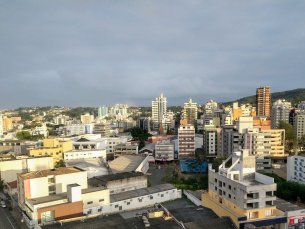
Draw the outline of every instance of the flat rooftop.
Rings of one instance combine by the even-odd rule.
[[[31,179],[36,178],[45,177],[53,175],[58,175],[69,174],[73,173],[82,172],[82,170],[71,167],[62,167],[60,168],[51,169],[47,170],[43,170],[26,173],[19,173],[18,175],[25,180],[26,179]]]
[[[285,212],[286,211],[304,210],[305,209],[301,207],[291,203],[279,198],[278,198],[274,201],[274,205],[280,210]]]
[[[134,190],[110,195],[110,201],[111,203],[115,202],[129,199],[143,196],[169,190],[173,189],[177,189],[171,184],[161,184],[163,185],[158,185],[150,187],[139,189]]]
[[[145,159],[146,158],[140,155],[120,155],[119,157],[112,161],[108,163],[113,173],[119,173],[126,172],[135,171],[139,166]]]

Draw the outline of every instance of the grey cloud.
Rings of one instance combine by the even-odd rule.
[[[168,99],[169,105],[182,105],[191,97],[201,105],[211,99],[218,101],[227,101],[254,94],[256,87],[269,84],[274,92],[302,87],[304,83],[305,31],[305,3],[300,1],[296,2],[278,1],[247,1],[243,2],[225,1],[43,1],[1,1],[0,9],[0,82],[2,86],[0,93],[0,109],[36,105],[87,106],[112,105],[116,103],[131,103],[135,105],[149,106],[154,98],[163,92]]]

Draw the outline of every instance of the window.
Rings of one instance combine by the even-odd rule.
[[[228,196],[231,200],[231,194],[230,194]]]
[[[215,177],[215,182],[217,182],[217,179]]]
[[[164,197],[164,194],[161,194],[161,197]]]
[[[90,208],[87,212],[87,214],[91,214],[92,212],[92,210]]]
[[[100,199],[99,202],[103,202],[104,200],[105,199]]]
[[[231,191],[231,185],[230,185],[228,187]]]
[[[102,207],[98,209],[98,212],[101,212],[102,211]]]
[[[265,212],[265,216],[271,216],[272,212],[271,210],[266,210]]]
[[[87,204],[92,204],[93,202],[94,201],[91,201],[87,202]]]
[[[127,205],[130,205],[130,202],[127,202]]]
[[[139,199],[139,202],[142,202],[142,199]]]
[[[115,205],[115,208],[118,208],[118,205]]]
[[[150,199],[153,199],[153,196],[150,196]]]

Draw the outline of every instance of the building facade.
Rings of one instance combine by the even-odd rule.
[[[175,146],[174,143],[171,142],[170,139],[162,139],[164,140],[159,140],[155,146],[155,160],[158,161],[173,161],[174,159],[174,150]]]
[[[302,138],[305,134],[305,113],[298,113],[294,116],[293,121],[293,126],[294,132],[296,136],[298,139]]]
[[[110,127],[109,123],[98,123],[94,125],[93,133],[96,134],[101,134],[101,137],[110,137]]]
[[[197,118],[197,103],[193,103],[191,98],[190,98],[188,103],[184,103],[183,118],[185,120],[187,120],[187,124],[195,125],[195,121]]]
[[[269,86],[264,86],[256,89],[256,115],[259,116],[265,116],[270,119],[271,96],[271,87]]]
[[[181,124],[178,130],[178,150],[179,158],[188,157],[189,157],[190,154],[194,154],[195,152],[195,129],[193,125],[187,124]]]
[[[279,121],[281,120],[286,122],[289,123],[289,115],[291,104],[290,102],[286,102],[285,100],[277,100],[273,105],[271,111],[271,128],[273,129],[277,129],[279,125]]]
[[[157,97],[156,99],[152,101],[152,119],[154,126],[154,130],[159,130],[160,126],[164,125],[164,121],[167,117],[167,100],[164,96],[163,98],[163,92],[158,99]],[[163,126],[163,127],[164,128],[166,126]],[[165,122],[166,125],[166,120]]]
[[[295,181],[300,183],[305,184],[305,157],[303,156],[293,155],[295,156],[291,156],[287,157],[287,181],[292,180],[290,181]]]

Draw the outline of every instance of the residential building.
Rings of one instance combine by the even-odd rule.
[[[213,100],[210,100],[210,101],[206,103],[205,108],[207,110],[214,110],[218,109],[218,105],[216,101],[215,103]]]
[[[94,115],[90,115],[89,113],[84,114],[86,115],[81,115],[81,120],[82,124],[91,124],[94,120]]]
[[[182,124],[178,129],[178,139],[179,143],[178,144],[178,148],[179,158],[188,157],[189,157],[190,154],[194,154],[195,150],[195,129],[193,125],[189,124]]]
[[[46,197],[51,195],[63,193],[67,192],[67,185],[72,183],[77,183],[83,188],[81,189],[87,188],[87,172],[74,168],[70,167],[66,168],[62,167],[58,168],[46,170],[41,170],[36,172],[22,173],[18,173],[17,176],[18,198],[19,205],[24,211],[26,208],[26,199],[24,198],[30,199],[42,197]]]
[[[35,135],[41,134],[39,135],[44,135],[45,138],[49,136],[49,132],[45,123],[41,123],[43,124],[39,127],[37,125],[32,132],[33,137]]]
[[[296,155],[291,156],[287,157],[287,181],[291,180],[299,183],[305,184],[305,157],[301,155],[300,156]]]
[[[99,149],[95,150],[89,149],[87,150],[75,150],[62,153],[64,154],[64,160],[84,159],[91,158],[102,158],[106,160],[107,156],[106,151],[106,149]]]
[[[277,129],[279,125],[279,121],[281,120],[286,122],[289,123],[289,115],[291,104],[290,102],[286,102],[285,100],[277,100],[273,105],[271,111],[271,128],[273,129]]]
[[[138,143],[135,143],[128,142],[120,144],[114,146],[114,158],[115,158],[121,155],[134,155],[138,154]]]
[[[109,123],[98,123],[94,125],[93,133],[96,134],[101,134],[101,137],[110,137],[110,127]]]
[[[300,110],[305,110],[305,101],[300,101],[302,102],[298,104],[297,108]]]
[[[255,156],[250,154],[248,150],[241,150],[240,152],[236,152],[220,165],[218,172],[212,169],[212,164],[209,165],[209,190],[207,194],[201,194],[202,206],[210,208],[220,217],[229,215],[238,228],[245,228],[245,224],[252,224],[254,227],[283,226],[287,223],[287,217],[283,216],[283,212],[278,212],[274,204],[276,198],[274,194],[277,188],[277,186],[273,178],[256,172],[256,167]],[[231,159],[232,157],[232,165],[228,168],[225,167],[227,161]]]
[[[81,135],[86,133],[86,125],[82,124],[78,124],[74,125],[64,126],[63,130],[65,135]],[[87,125],[89,125],[88,123]]]
[[[302,138],[305,134],[305,113],[303,112],[298,112],[294,117],[293,122],[293,126],[294,132],[296,136],[298,139]]]
[[[233,120],[235,121],[240,117],[247,117],[252,116],[252,117],[256,116],[255,106],[253,108],[251,104],[242,104],[239,108],[238,103],[239,102],[234,102],[233,105]]]
[[[4,129],[5,131],[12,130],[13,129],[12,118],[9,118],[5,117],[4,120]]]
[[[168,122],[166,121],[167,117],[167,101],[165,97],[164,98],[162,93],[161,96],[152,101],[152,119],[154,126],[154,130],[160,130],[158,129],[162,126],[166,131],[167,127],[168,126],[163,126]]]
[[[210,156],[217,157],[221,156],[221,128],[205,128],[203,132],[203,148],[207,156]]]
[[[270,118],[271,97],[271,87],[269,86],[265,86],[257,88],[256,93],[256,115],[259,116],[265,116],[268,118]]]
[[[197,103],[193,103],[191,98],[190,98],[188,103],[184,103],[183,117],[182,119],[185,120],[187,120],[187,124],[195,125],[195,121],[197,118]]]
[[[150,126],[150,119],[146,117],[141,117],[141,118],[137,120],[136,125],[142,129],[143,130],[149,132],[151,131]]]
[[[100,176],[96,176],[92,178],[88,179],[88,184],[89,188],[94,187],[104,187],[108,189],[109,189],[110,194],[115,194],[132,190],[134,190],[148,187],[147,186],[147,179],[145,175],[143,173],[139,172],[122,172],[124,173],[119,173]]]
[[[27,150],[27,155],[32,156],[52,156],[54,164],[60,160],[63,160],[63,152],[67,152],[72,150],[72,142],[71,140],[65,141],[61,141],[57,138],[52,138],[48,139],[43,139],[43,146],[39,146],[29,147]]]
[[[232,152],[232,145],[231,147],[232,140],[231,142],[232,137],[231,135],[233,134],[235,129],[236,129],[236,126],[230,125],[224,125],[222,126],[221,127],[221,149],[222,153],[220,154],[223,156],[229,156]]]
[[[69,119],[69,116],[61,115],[54,117],[53,122],[58,125],[59,124],[67,125],[66,124],[66,123]]]
[[[2,138],[3,134],[4,127],[3,122],[2,115],[0,115],[0,140]]]
[[[35,157],[28,157],[24,156],[22,157],[18,157],[17,159],[7,160],[1,160],[0,163],[0,177],[7,183],[12,182],[17,180],[17,173],[21,173],[37,171],[47,169],[53,169],[53,157],[49,156]]]
[[[173,161],[174,159],[174,143],[171,142],[170,139],[162,139],[164,140],[159,140],[155,146],[155,160],[158,161]]]

